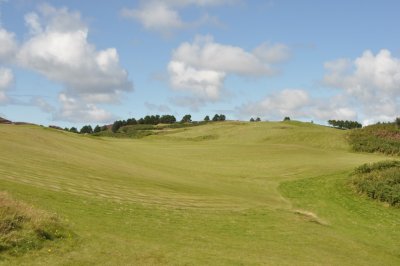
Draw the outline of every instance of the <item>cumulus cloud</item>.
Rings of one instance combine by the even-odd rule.
[[[232,0],[163,0],[165,1],[157,0],[150,0],[146,1],[142,1],[137,8],[123,8],[120,13],[123,18],[133,19],[139,22],[145,29],[158,32],[168,36],[173,30],[199,26],[205,24],[211,24],[218,25],[220,24],[217,18],[207,14],[195,21],[188,22],[183,20],[179,12],[180,9],[190,6],[208,7],[235,3],[238,1]]]
[[[38,107],[45,112],[53,113],[54,119],[78,122],[97,122],[108,121],[112,118],[111,114],[97,106],[98,103],[117,103],[121,97],[125,93],[133,90],[133,86],[128,77],[127,71],[120,66],[118,51],[114,48],[99,50],[92,44],[88,40],[89,29],[79,13],[71,11],[66,8],[56,8],[47,4],[39,6],[38,11],[29,13],[24,16],[25,23],[29,30],[28,39],[19,46],[15,39],[15,35],[0,27],[0,63],[12,63],[41,74],[50,80],[60,83],[65,87],[58,97],[61,107],[57,109],[50,105],[42,98],[32,98],[31,104]],[[4,102],[8,99],[4,90],[9,87],[13,79],[12,71],[6,69],[1,69],[0,86],[0,102]]]
[[[115,48],[111,48],[99,51],[91,44],[87,41],[88,33],[88,28],[83,22],[78,12],[70,12],[67,8],[57,9],[47,5],[40,7],[40,14],[32,13],[25,16],[26,23],[30,28],[31,38],[22,45],[17,55],[18,62],[22,66],[35,71],[45,76],[51,80],[62,83],[65,87],[67,92],[81,97],[88,102],[114,102],[122,92],[131,91],[133,87],[131,83],[128,79],[128,73],[119,64],[119,59],[118,54]]]
[[[352,98],[356,104],[360,106],[364,123],[370,123],[385,120],[392,120],[400,114],[400,59],[393,57],[389,51],[384,49],[380,51],[375,55],[370,51],[366,51],[359,57],[354,60],[346,59],[339,59],[334,61],[326,62],[325,67],[327,73],[324,77],[324,83],[329,86],[341,89],[345,95]]]
[[[316,119],[322,121],[326,121],[330,119],[345,120],[355,120],[357,117],[357,111],[349,107],[347,102],[339,96],[329,98],[317,97],[311,96],[306,90],[298,89],[284,89],[284,90],[271,94],[259,101],[245,104],[236,109],[238,110],[239,116],[257,116],[272,119],[279,120],[286,116],[297,119],[308,119],[312,120]]]
[[[0,104],[4,104],[4,103],[8,102],[9,99],[7,95],[6,94],[6,90],[8,90],[10,88],[14,81],[14,76],[11,70],[11,69],[1,67],[0,70]]]
[[[122,17],[135,19],[141,23],[145,29],[159,31],[163,32],[167,32],[173,29],[179,29],[185,27],[185,23],[181,19],[177,11],[173,9],[165,3],[156,1],[150,1],[143,5],[138,9],[131,9],[125,8],[121,10]]]
[[[35,97],[31,99],[30,104],[36,106],[45,112],[52,113],[54,119],[79,122],[97,122],[108,121],[112,118],[111,114],[97,106],[98,103],[117,103],[123,94],[133,90],[133,86],[128,77],[127,71],[120,66],[118,51],[114,48],[99,50],[92,44],[88,40],[89,29],[79,13],[71,11],[66,8],[56,8],[47,4],[39,5],[38,11],[29,13],[24,16],[25,24],[29,30],[27,40],[20,44],[17,43],[14,33],[9,32],[0,26],[0,64],[9,63],[34,71],[41,74],[50,80],[60,83],[64,86],[64,90],[59,94],[59,100],[61,107],[58,109],[50,105],[42,98]],[[0,104],[10,101],[5,92],[15,80],[12,71],[6,68],[0,68]]]
[[[98,107],[94,104],[85,102],[73,97],[68,96],[67,94],[61,93],[59,96],[59,101],[62,107],[57,111],[53,113],[53,118],[56,120],[60,120],[72,122],[100,122],[105,123],[113,121],[115,119],[112,114]]]
[[[255,55],[262,60],[268,63],[280,63],[285,61],[289,59],[291,54],[289,47],[287,45],[278,43],[279,44],[264,43],[257,47],[253,50],[253,54]]]
[[[0,26],[0,63],[8,62],[9,61],[13,59],[18,48],[17,43],[15,39],[15,34],[10,32],[9,32]]]
[[[172,88],[178,90],[191,92],[200,98],[215,101],[220,98],[226,76],[230,74],[247,77],[253,77],[270,76],[275,75],[277,71],[272,64],[278,61],[278,57],[282,60],[286,58],[283,54],[283,48],[277,48],[273,45],[256,49],[257,53],[249,52],[239,47],[216,43],[211,36],[197,36],[192,44],[187,42],[181,44],[177,49],[173,51],[172,58],[167,67],[170,78],[170,83]],[[273,55],[273,50],[279,51],[280,54],[275,57]]]
[[[273,119],[280,119],[285,116],[298,117],[303,117],[306,113],[305,109],[311,105],[312,101],[309,95],[305,90],[297,89],[285,89],[281,91],[270,95],[258,102],[254,102],[250,103],[244,105],[239,108],[239,112],[246,115],[255,116],[267,117]]]

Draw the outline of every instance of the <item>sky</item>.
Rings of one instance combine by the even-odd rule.
[[[394,0],[335,1],[293,0],[169,0],[125,1],[72,0],[66,1],[0,0],[0,116],[13,121],[24,121],[45,125],[74,126],[106,124],[116,120],[155,114],[173,114],[179,119],[186,114],[191,114],[193,120],[202,120],[206,115],[225,114],[227,119],[248,121],[252,117],[270,121],[281,120],[286,116],[296,120],[324,123],[329,119],[356,120],[366,125],[380,121],[392,121],[400,115],[400,35],[398,29],[400,22],[400,1]]]

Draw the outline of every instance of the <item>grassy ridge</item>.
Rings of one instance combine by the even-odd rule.
[[[309,264],[362,265],[375,264],[377,256],[384,265],[397,265],[400,261],[397,245],[400,240],[400,233],[395,230],[396,221],[400,219],[399,213],[358,197],[342,185],[353,168],[364,163],[382,160],[385,156],[373,154],[358,154],[351,152],[343,131],[300,122],[264,123],[223,122],[188,128],[172,129],[166,134],[154,135],[139,139],[103,138],[79,135],[31,126],[0,126],[0,186],[16,197],[63,216],[81,240],[72,250],[59,245],[52,253],[35,252],[6,262],[15,264],[84,265],[165,264],[175,265],[188,264],[236,265],[241,264]],[[379,223],[372,217],[377,213],[381,214]]]

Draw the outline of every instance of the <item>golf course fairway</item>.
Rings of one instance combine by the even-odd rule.
[[[400,209],[391,207],[356,194],[351,187],[349,174],[360,164],[395,158],[382,155],[353,152],[346,141],[347,131],[301,122],[235,122],[225,121],[192,127],[166,130],[159,134],[137,139],[86,136],[32,125],[0,125],[0,190],[27,204],[58,216],[74,236],[46,243],[44,247],[16,256],[0,253],[0,265],[400,265]]]

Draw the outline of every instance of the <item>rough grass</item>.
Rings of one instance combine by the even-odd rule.
[[[151,135],[140,139],[93,137],[31,126],[0,126],[0,186],[18,198],[50,212],[56,212],[67,219],[72,231],[79,235],[79,242],[68,248],[63,244],[52,247],[52,253],[44,249],[11,259],[3,264],[28,265],[272,265],[400,265],[398,224],[400,213],[397,208],[386,208],[381,204],[356,195],[348,185],[348,175],[357,165],[386,159],[382,154],[353,153],[345,138],[346,132],[316,125],[291,121],[283,123],[246,123],[225,121],[187,128],[168,129],[166,134]]]
[[[383,124],[377,124],[365,127],[361,129],[356,129],[351,131],[348,138],[351,146],[355,151],[364,152],[378,152],[390,155],[400,155],[400,129],[393,123],[385,123]]]
[[[353,176],[352,183],[357,192],[364,194],[373,199],[388,203],[392,206],[400,207],[400,161],[385,161],[372,164],[365,164],[355,169]]]
[[[70,237],[71,233],[64,229],[57,217],[40,210],[34,208],[24,203],[17,201],[12,198],[6,192],[0,192],[0,259],[4,259],[4,256],[9,255],[16,256],[21,255],[29,251],[37,250],[43,248],[46,244],[46,242],[59,240],[65,238]]]

